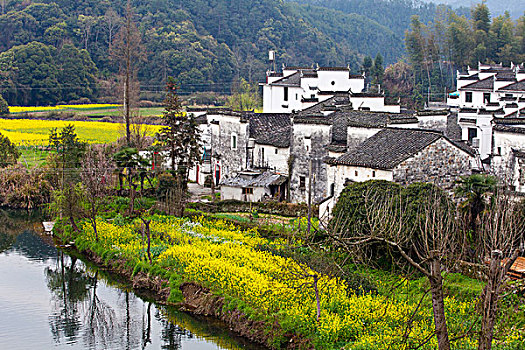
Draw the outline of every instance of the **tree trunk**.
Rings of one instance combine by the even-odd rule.
[[[98,233],[96,223],[96,215],[94,215],[91,220],[92,222],[92,226],[94,231],[96,242],[98,242]]]
[[[438,343],[438,350],[450,350],[450,344],[447,327],[445,314],[444,297],[442,286],[441,266],[439,259],[434,258],[430,262],[431,273],[429,279],[432,297],[432,303],[435,326],[435,331]]]
[[[73,217],[74,216],[69,216],[69,220],[72,227],[75,232],[79,232],[79,230]]]
[[[316,314],[317,318],[316,317],[317,322],[319,322],[321,314],[320,293],[319,295],[318,284],[318,275],[313,275],[313,284],[315,292],[316,297],[317,315]]]
[[[488,279],[485,287],[482,293],[482,303],[483,315],[481,323],[481,329],[478,344],[478,350],[491,350],[494,329],[497,311],[497,306],[500,292],[499,290],[503,276],[503,272],[501,266],[501,252],[496,250],[491,253],[491,259]]]

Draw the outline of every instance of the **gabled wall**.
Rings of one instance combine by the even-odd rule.
[[[293,136],[290,153],[293,160],[293,170],[290,179],[291,202],[307,202],[308,197],[309,175],[309,161],[312,160],[312,201],[316,202],[325,198],[327,194],[327,165],[324,161],[328,154],[327,147],[330,141],[331,125],[309,124],[293,124]],[[300,178],[305,177],[305,184],[304,188],[300,188]]]

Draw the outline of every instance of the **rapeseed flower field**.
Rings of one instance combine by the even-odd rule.
[[[40,146],[48,144],[49,136],[51,129],[55,128],[59,129],[71,124],[75,126],[75,130],[80,140],[90,143],[108,143],[116,141],[123,132],[123,124],[115,123],[84,121],[67,121],[24,119],[0,119],[0,133],[9,138],[16,146]],[[148,126],[149,131],[152,135],[160,130],[160,126],[153,126]]]
[[[114,108],[121,106],[117,104],[84,104],[82,105],[67,105],[45,106],[30,107],[18,106],[9,106],[9,112],[14,114],[21,113],[26,113],[47,112],[54,111],[77,110],[92,110]]]
[[[261,249],[264,245],[278,247],[285,241],[271,240],[260,237],[256,230],[243,231],[231,224],[221,221],[209,221],[203,218],[193,220],[162,216],[154,216],[151,223],[152,241],[152,264],[146,259],[144,238],[141,234],[141,224],[138,220],[131,224],[118,225],[99,219],[97,225],[99,239],[97,243],[91,225],[85,224],[82,231],[74,240],[80,250],[90,249],[106,257],[123,259],[130,262],[175,274],[185,281],[191,281],[201,284],[235,304],[249,306],[244,308],[249,317],[273,323],[276,319],[286,331],[298,333],[311,339],[317,349],[410,349],[428,339],[431,339],[418,349],[436,349],[437,345],[433,336],[433,318],[431,306],[417,308],[414,301],[380,293],[368,293],[361,290],[352,290],[343,279],[320,276],[318,282],[321,307],[320,320],[316,320],[317,304],[311,276],[317,273],[290,258]],[[476,338],[470,326],[476,322],[475,301],[467,302],[449,297],[445,300],[451,338],[459,336],[453,343],[453,349],[476,349]],[[504,347],[494,347],[502,349],[513,349],[524,341],[518,331],[513,331]]]

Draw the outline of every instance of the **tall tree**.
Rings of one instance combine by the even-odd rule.
[[[372,58],[368,55],[364,57],[362,67],[362,71],[365,75],[366,79],[370,80],[371,72],[373,66],[373,62]]]
[[[113,58],[119,65],[120,77],[120,81],[123,92],[123,111],[126,128],[126,139],[128,146],[131,146],[131,132],[130,128],[131,120],[131,108],[135,106],[138,102],[140,88],[138,84],[137,77],[139,65],[144,56],[143,49],[141,42],[141,35],[134,21],[134,12],[131,6],[130,0],[127,0],[126,13],[124,23],[116,37],[113,46],[113,51],[111,54]]]
[[[201,155],[200,150],[201,146],[200,135],[193,115],[184,113],[177,92],[178,87],[174,78],[169,76],[166,88],[165,111],[163,115],[165,126],[158,135],[159,140],[164,144],[169,155],[171,163],[170,165],[172,174],[176,179],[176,185],[185,190],[187,187],[188,177],[190,168],[199,162]]]
[[[86,195],[84,203],[86,208],[87,215],[91,223],[95,236],[96,241],[98,241],[97,221],[97,216],[108,195],[108,183],[113,172],[114,166],[106,149],[97,145],[92,145],[87,151],[82,162],[81,175],[82,184]]]
[[[478,350],[491,350],[495,326],[498,314],[498,304],[501,298],[508,271],[519,254],[520,244],[523,240],[524,217],[523,212],[523,203],[517,202],[510,192],[503,188],[498,188],[486,209],[481,215],[480,244],[481,251],[480,258],[484,259],[490,257],[489,269],[485,271],[486,284],[481,295],[481,329],[479,335]],[[479,261],[483,264],[486,261]]]
[[[373,79],[373,83],[378,84],[382,84],[384,74],[383,59],[382,55],[379,53],[375,56],[373,68],[372,71]]]
[[[228,99],[227,104],[231,109],[239,111],[246,111],[253,110],[260,105],[258,92],[256,86],[252,85],[242,78],[233,87],[232,95]]]

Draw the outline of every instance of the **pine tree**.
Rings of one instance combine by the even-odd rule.
[[[375,58],[373,67],[372,69],[373,83],[377,84],[381,84],[383,82],[384,70],[383,63],[383,59],[382,54],[378,53]]]

